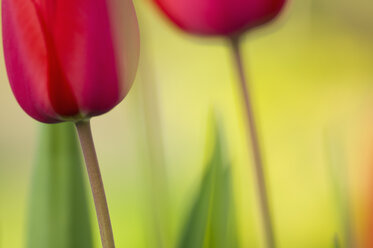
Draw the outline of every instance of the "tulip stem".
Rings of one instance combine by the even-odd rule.
[[[101,236],[102,248],[115,248],[114,240],[113,235],[110,218],[104,187],[101,175],[98,161],[92,136],[90,121],[81,121],[76,123],[76,127],[84,156],[90,183],[95,205],[98,222]]]
[[[253,111],[252,100],[249,93],[249,86],[245,75],[239,37],[233,37],[230,41],[235,63],[236,65],[239,76],[239,86],[241,90],[246,114],[247,128],[247,135],[252,149],[254,173],[256,181],[259,201],[259,204],[266,243],[268,248],[275,248],[276,246],[274,231],[270,212],[266,182],[264,173],[262,153],[261,152],[257,129]]]

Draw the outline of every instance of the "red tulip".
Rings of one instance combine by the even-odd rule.
[[[280,12],[283,7],[286,0],[153,0],[165,13],[171,20],[181,28],[191,33],[206,35],[217,35],[230,36],[258,26],[267,22],[275,18]]]
[[[76,121],[105,113],[110,110],[120,102],[128,92],[132,84],[137,68],[139,53],[139,35],[137,21],[133,5],[131,0],[2,0],[2,17],[3,37],[5,60],[10,83],[15,96],[22,108],[32,117],[41,122],[52,123],[70,120]]]

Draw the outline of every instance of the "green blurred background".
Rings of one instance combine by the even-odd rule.
[[[268,182],[279,247],[290,248],[315,248],[332,247],[336,235],[345,240],[344,223],[346,205],[351,218],[350,226],[361,248],[368,233],[367,225],[372,218],[373,134],[373,5],[370,0],[357,0],[353,2],[346,0],[294,0],[288,4],[285,12],[273,25],[254,31],[246,36],[243,48],[247,71],[252,83],[253,96],[265,155]],[[205,149],[210,126],[209,118],[212,108],[219,113],[232,170],[236,221],[240,247],[261,247],[262,239],[255,191],[245,135],[243,112],[230,52],[224,40],[193,37],[179,31],[173,26],[147,1],[135,0],[142,36],[142,56],[137,80],[125,101],[107,115],[92,119],[93,130],[110,209],[117,247],[154,247],[155,237],[151,214],[153,207],[150,200],[154,194],[149,180],[154,172],[146,122],[158,130],[163,143],[163,160],[167,177],[162,178],[168,187],[167,217],[162,225],[167,226],[167,242],[171,245],[177,243],[184,222],[199,186],[209,155]],[[32,171],[35,163],[40,125],[29,117],[21,110],[11,92],[7,79],[4,63],[1,58],[0,111],[1,115],[0,144],[0,248],[24,248],[26,236]],[[146,113],[147,98],[158,93],[159,115],[149,117]],[[91,196],[89,200],[94,231],[95,243],[100,244]],[[159,117],[161,125],[151,123]],[[149,83],[157,88],[149,88]]]

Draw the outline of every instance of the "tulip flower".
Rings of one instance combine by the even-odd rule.
[[[92,137],[89,119],[107,112],[117,105],[127,94],[133,82],[137,69],[139,54],[139,34],[136,15],[133,7],[132,0],[2,0],[2,22],[3,44],[6,66],[11,87],[18,102],[25,112],[38,121],[46,123],[54,123],[66,121],[71,121],[75,122],[80,139],[92,188],[101,235],[103,247],[108,248],[114,248],[114,242],[106,199]]]
[[[47,123],[53,123],[71,120],[77,121],[105,113],[110,110],[120,102],[128,92],[133,81],[137,67],[139,46],[137,22],[131,1],[109,0],[4,0],[2,4],[3,39],[5,60],[10,83],[15,96],[20,105],[30,116],[39,121]],[[119,26],[119,18],[123,19]]]
[[[250,95],[248,91],[249,87],[245,74],[240,47],[240,42],[244,33],[273,20],[281,11],[285,4],[286,0],[153,0],[169,19],[180,28],[188,33],[205,36],[219,36],[227,39],[230,43],[239,76],[239,86],[241,89],[247,124],[247,138],[251,145],[253,158],[254,172],[256,179],[260,209],[263,222],[264,232],[267,246],[273,248],[276,244],[269,204],[268,196],[263,166],[262,152],[259,143],[258,134]]]
[[[231,36],[259,26],[270,21],[279,14],[284,5],[285,0],[178,0],[153,0],[175,24],[185,31],[196,34],[205,35]]]

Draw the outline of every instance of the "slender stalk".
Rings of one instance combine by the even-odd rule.
[[[76,123],[76,128],[79,136],[80,142],[84,156],[87,170],[90,182],[92,192],[94,200],[96,211],[101,236],[102,248],[115,248],[114,240],[113,235],[111,224],[110,217],[103,184],[98,161],[93,140],[92,135],[91,129],[89,121],[81,121]]]
[[[253,159],[254,172],[256,179],[259,201],[259,205],[262,219],[266,244],[268,248],[275,248],[276,246],[274,231],[269,207],[268,196],[265,177],[264,173],[263,162],[259,141],[257,128],[253,111],[252,102],[249,92],[248,82],[245,75],[244,70],[242,55],[240,48],[240,41],[239,37],[233,37],[230,41],[235,63],[238,71],[239,77],[239,86],[241,89],[246,114],[247,122],[247,132],[248,140],[251,144]]]

